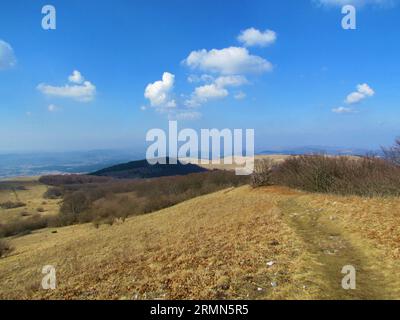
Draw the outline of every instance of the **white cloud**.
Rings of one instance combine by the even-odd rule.
[[[172,73],[165,72],[161,80],[148,84],[145,90],[144,97],[150,101],[150,105],[159,113],[168,115],[168,117],[178,119],[197,119],[202,114],[192,110],[209,101],[226,98],[230,95],[230,88],[237,88],[250,83],[247,79],[247,75],[256,74],[272,71],[273,67],[271,63],[262,57],[250,54],[248,49],[244,47],[237,47],[233,46],[228,48],[207,50],[205,49],[193,51],[181,63],[189,68],[194,72],[187,77],[187,81],[195,86],[191,94],[182,94],[178,96],[177,100],[173,99],[173,93],[175,77]],[[247,45],[255,45],[264,46],[273,43],[276,39],[276,34],[272,31],[268,30],[261,32],[253,28],[243,31],[239,38]],[[234,99],[244,99],[246,96],[242,91],[237,91]]]
[[[213,81],[214,81],[214,77],[210,75],[206,74],[199,75],[191,74],[193,75],[189,75],[187,79],[189,83],[198,83],[202,82],[209,83]]]
[[[253,28],[249,28],[241,32],[237,39],[241,43],[245,46],[247,47],[256,46],[264,47],[272,44],[276,42],[277,36],[275,31],[269,30],[268,29],[263,32],[262,32],[257,29]]]
[[[248,83],[247,79],[243,76],[239,75],[234,75],[230,76],[223,76],[219,77],[215,80],[215,84],[220,87],[231,87],[231,86],[235,87],[243,85]]]
[[[365,84],[359,84],[357,87],[358,92],[359,92],[365,95],[366,96],[372,97],[375,93],[375,91],[371,88],[370,88],[368,84],[364,83]]]
[[[72,74],[68,78],[71,83],[80,84],[82,84],[84,82],[84,78],[80,72],[76,70],[74,70]]]
[[[229,91],[225,88],[230,87],[236,87],[241,86],[248,83],[247,79],[243,76],[239,75],[233,75],[229,76],[221,76],[215,79],[213,83],[197,87],[192,94],[190,99],[185,101],[185,105],[188,107],[197,107],[211,100],[220,99],[227,97],[229,95]]]
[[[192,51],[188,57],[182,62],[190,68],[208,72],[219,73],[223,75],[228,75],[252,73],[261,73],[273,70],[272,64],[268,61],[258,56],[252,55],[249,52],[246,48],[238,47],[230,47],[219,50],[217,49],[213,49],[209,51],[205,50]]]
[[[140,108],[140,110],[145,111],[147,110],[147,107],[144,105],[143,104]]]
[[[345,101],[348,104],[352,104],[357,103],[364,99],[365,97],[365,95],[359,92],[351,92],[347,97]]]
[[[240,100],[245,99],[247,95],[243,92],[241,91],[237,93],[234,95],[234,97],[236,100]]]
[[[47,96],[51,96],[65,98],[70,98],[82,102],[88,102],[93,100],[95,96],[96,92],[96,88],[93,84],[86,80],[82,85],[70,85],[68,84],[64,86],[58,87],[45,84],[39,84],[37,89]]]
[[[395,4],[395,0],[312,0],[319,5],[326,6],[336,6],[353,5],[359,7],[361,7],[367,5],[375,5],[383,7],[391,7]]]
[[[151,106],[156,107],[164,107],[171,108],[176,107],[176,101],[170,98],[171,91],[173,90],[175,76],[168,72],[164,72],[162,79],[153,83],[148,84],[145,90],[144,96],[150,101]]]
[[[195,93],[196,97],[203,101],[206,101],[210,99],[214,99],[223,98],[227,96],[228,95],[228,91],[226,89],[215,84],[209,84],[211,85],[206,85],[199,87],[195,88]]]
[[[89,102],[93,100],[96,94],[96,87],[89,81],[83,81],[83,77],[81,77],[83,83],[79,84],[75,84],[73,80],[77,79],[75,77],[72,81],[70,75],[69,80],[72,84],[67,84],[63,86],[55,86],[42,83],[37,86],[37,89],[45,95],[48,96],[53,97],[68,98],[73,99],[80,102]]]
[[[347,97],[345,101],[348,104],[353,104],[358,103],[368,97],[372,97],[375,93],[375,92],[368,84],[364,83],[365,84],[359,84],[357,87],[357,91],[350,93]]]
[[[334,108],[333,107],[332,112],[340,114],[350,113],[354,113],[355,112],[352,108],[342,107],[337,107],[339,108]]]
[[[10,44],[2,40],[0,40],[0,70],[3,70],[11,68],[15,66],[16,64],[16,60],[13,49]]]

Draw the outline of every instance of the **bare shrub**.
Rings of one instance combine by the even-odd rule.
[[[93,222],[97,226],[103,223],[111,224],[111,220],[124,220],[129,216],[148,213],[168,207],[191,198],[223,189],[248,183],[248,177],[236,176],[234,172],[216,170],[206,172],[190,174],[185,176],[164,177],[151,179],[121,180],[111,180],[107,183],[91,183],[75,185],[63,185],[64,197],[59,215],[48,222],[52,226],[61,226],[78,223]]]
[[[389,148],[382,148],[382,149],[384,153],[385,159],[395,164],[396,165],[400,165],[400,138],[397,138],[393,146]]]
[[[37,214],[27,219],[18,219],[5,224],[0,224],[0,237],[6,237],[18,235],[23,235],[28,234],[32,231],[44,228],[48,226],[48,219]]]
[[[251,184],[253,187],[268,186],[272,184],[271,177],[272,179],[272,173],[274,166],[273,161],[269,159],[261,159],[257,161],[256,160],[253,174],[251,176]]]
[[[14,202],[12,201],[8,201],[0,204],[0,207],[4,209],[12,209],[16,208],[25,207],[26,205],[25,203],[18,201]]]
[[[356,158],[346,157],[312,156],[300,156],[292,157],[286,160],[273,171],[272,177],[273,183],[312,192],[331,193],[344,195],[377,196],[400,195],[400,168],[382,159],[371,157]]]
[[[112,178],[106,177],[101,177],[88,175],[70,174],[65,175],[51,175],[43,176],[39,178],[39,182],[47,185],[54,186],[70,185],[77,184],[101,183],[106,183],[113,179]]]
[[[43,194],[43,198],[48,199],[59,199],[63,197],[64,193],[64,192],[63,188],[59,187],[50,187],[52,188],[48,188],[48,190]]]

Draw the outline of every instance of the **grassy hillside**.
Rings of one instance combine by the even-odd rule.
[[[39,215],[44,216],[57,214],[59,209],[59,200],[51,199],[44,199],[43,194],[47,191],[48,187],[39,182],[37,178],[17,178],[19,179],[7,180],[0,180],[0,204],[11,202],[14,203],[20,202],[21,206],[14,208],[7,209],[0,207],[0,224],[8,223],[15,220],[26,219],[35,215]]]
[[[123,223],[95,228],[90,224],[41,230],[29,235],[9,240],[16,250],[0,261],[0,298],[115,299],[175,299],[179,298],[216,299],[232,298],[237,299],[316,299],[400,298],[400,280],[397,275],[400,269],[398,244],[400,240],[400,198],[379,198],[371,199],[302,193],[279,187],[253,189],[246,186],[225,190],[193,199],[152,214],[130,218]],[[349,263],[357,268],[357,290],[347,292],[341,288],[341,268]],[[40,289],[42,267],[49,264],[57,268],[57,289],[51,292]]]

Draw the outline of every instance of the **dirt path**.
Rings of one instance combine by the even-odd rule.
[[[379,262],[374,259],[373,249],[369,250],[365,243],[358,243],[351,237],[344,232],[338,223],[321,210],[317,210],[300,203],[295,195],[294,196],[278,202],[278,206],[287,222],[304,242],[308,248],[310,260],[309,265],[312,277],[311,278],[307,275],[310,287],[318,288],[318,296],[322,299],[389,299],[394,298],[389,291],[390,284],[390,280],[385,278],[382,272],[379,271]],[[356,290],[346,290],[342,288],[342,280],[345,275],[341,273],[342,268],[347,265],[351,265],[355,267],[356,271]]]

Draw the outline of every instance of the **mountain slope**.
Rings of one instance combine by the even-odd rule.
[[[178,161],[177,164],[170,164],[170,160],[171,159],[167,158],[167,164],[159,164],[151,165],[145,160],[134,161],[109,167],[92,173],[92,175],[100,176],[104,176],[118,178],[152,178],[168,176],[182,175],[186,175],[191,173],[195,173],[207,171],[207,170],[196,165],[192,164],[187,164],[185,165]]]
[[[10,241],[16,250],[12,255],[0,260],[0,298],[135,299],[159,298],[164,299],[192,298],[201,299],[351,299],[400,298],[398,273],[400,269],[398,243],[400,236],[400,198],[368,199],[309,194],[276,187],[254,189],[246,186],[199,197],[152,214],[130,218],[124,223],[95,229],[91,224],[59,228],[55,234],[50,228]],[[49,264],[54,265],[57,271],[57,289],[51,292],[40,289],[42,267]],[[357,290],[349,291],[341,289],[341,270],[344,264],[355,265],[357,272]]]

